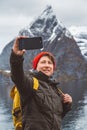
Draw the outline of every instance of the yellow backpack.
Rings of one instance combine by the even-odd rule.
[[[16,130],[22,130],[22,116],[21,109],[20,100],[20,96],[16,86],[12,86],[14,87],[11,89],[10,95],[13,101],[13,105],[12,112],[13,122],[15,129]],[[38,90],[39,84],[38,80],[34,77],[33,78],[33,83],[34,81],[33,88],[33,89]]]

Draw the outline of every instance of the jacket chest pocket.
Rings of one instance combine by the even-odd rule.
[[[52,95],[46,92],[41,91],[37,91],[34,98],[35,98],[35,100],[37,104],[42,110],[45,109],[46,110],[51,109],[52,101]]]

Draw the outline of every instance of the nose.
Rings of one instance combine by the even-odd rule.
[[[49,67],[49,63],[47,61],[45,64],[46,67]]]

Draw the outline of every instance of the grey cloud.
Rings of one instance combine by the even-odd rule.
[[[7,36],[9,32],[8,33],[8,27],[13,29],[11,30],[9,30],[11,33],[12,34],[17,33],[17,31],[16,30],[22,27],[29,25],[30,20],[39,16],[45,8],[47,4],[48,4],[52,5],[54,12],[56,15],[58,20],[59,20],[66,26],[75,25],[79,25],[84,26],[82,25],[87,25],[87,0],[0,0],[0,33],[1,35],[3,30],[3,43],[7,32]],[[12,26],[13,24],[13,28]]]
[[[41,6],[39,5],[42,4],[44,3],[39,0],[30,0],[32,1],[28,0],[30,1],[26,0],[18,0],[20,1],[16,0],[14,1],[10,0],[6,0],[8,1],[3,0],[0,4],[0,12],[1,14],[5,14],[10,13],[10,15],[19,14],[29,15],[33,15],[37,12],[39,12]]]

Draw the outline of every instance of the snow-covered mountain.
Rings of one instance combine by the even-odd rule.
[[[74,37],[74,38],[76,41],[80,49],[83,56],[87,59],[87,26],[81,26],[83,27],[79,26],[80,27],[75,26],[71,26],[69,29],[69,30]]]
[[[23,35],[31,37],[41,36],[43,40],[44,47],[44,51],[48,51],[53,53],[55,57],[56,61],[56,67],[57,65],[55,76],[56,76],[58,80],[62,81],[66,80],[81,79],[87,78],[87,72],[86,74],[87,65],[86,61],[82,55],[80,50],[75,40],[69,30],[61,24],[59,20],[57,20],[56,16],[53,11],[51,6],[47,6],[46,8],[37,19],[36,19],[28,26],[19,31],[19,35]],[[0,56],[0,68],[3,69],[10,70],[9,57],[10,57],[11,49],[13,45],[14,40],[12,40],[4,49]],[[28,61],[32,61],[32,60],[37,53],[41,51],[42,50],[29,50],[24,56],[24,68],[26,72],[29,69],[31,69],[31,62]]]
[[[22,29],[19,33],[19,35],[25,35],[31,37],[37,36],[41,36],[43,39],[44,44],[46,42],[50,42],[51,44],[56,37],[57,36],[61,36],[59,35],[63,34],[67,37],[72,38],[72,37],[71,33],[67,30],[59,20],[57,20],[56,15],[55,15],[51,6],[47,6],[45,10],[43,11],[39,17],[37,17],[37,19],[33,21],[30,25]]]

